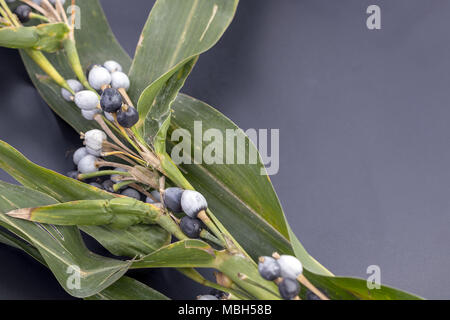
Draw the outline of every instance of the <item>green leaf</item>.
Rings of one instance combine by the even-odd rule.
[[[97,63],[101,64],[108,60],[113,59],[121,64],[125,72],[130,68],[131,60],[129,57],[118,43],[112,32],[104,15],[102,8],[97,0],[77,0],[75,4],[81,8],[81,28],[75,30],[75,36],[79,55],[84,71],[91,63]],[[65,101],[61,96],[60,89],[56,84],[52,82],[24,51],[21,51],[21,55],[29,75],[33,83],[43,98],[56,113],[73,127],[78,132],[84,132],[90,129],[98,127],[95,121],[88,121],[83,118],[80,111],[74,103]],[[46,55],[58,71],[67,79],[76,78],[68,62],[64,51],[59,51],[55,54]],[[68,1],[66,6],[71,4]]]
[[[212,267],[215,259],[215,252],[208,244],[200,240],[190,239],[176,242],[161,248],[133,263],[131,268],[151,268],[166,267],[177,268],[200,267]]]
[[[194,164],[194,149],[203,150],[207,144],[194,138],[194,121],[201,121],[203,128],[203,132],[211,128],[219,130],[224,136],[227,129],[232,130],[243,143],[234,143],[234,155],[246,153],[250,150],[256,154],[257,150],[245,134],[232,122],[216,110],[206,104],[185,95],[179,95],[173,104],[173,110],[171,124],[169,131],[168,147],[172,148],[176,143],[169,137],[177,129],[187,130],[191,139],[191,144],[190,154],[180,166],[186,177],[194,186],[197,190],[204,194],[208,201],[209,206],[216,216],[253,258],[263,255],[267,255],[275,251],[286,253],[292,253],[282,209],[268,177],[260,173],[265,170],[258,155],[256,164]],[[219,151],[219,157],[225,154],[225,150]],[[229,145],[233,143],[230,138]]]
[[[32,222],[11,218],[3,213],[20,208],[33,206],[48,205],[57,201],[37,191],[22,187],[0,182],[0,222],[2,226],[24,238],[35,246],[63,288],[70,294],[76,297],[86,297],[97,293],[106,288],[120,278],[128,269],[130,262],[103,257],[93,253],[86,248],[77,227],[65,227],[32,223]],[[80,280],[79,286],[71,280],[75,270],[79,270]]]
[[[65,202],[77,200],[83,200],[112,199],[116,196],[87,184],[64,176],[45,168],[38,166],[27,159],[20,153],[5,142],[0,141],[0,167],[8,173],[23,185],[46,194],[61,202]],[[157,233],[157,236],[146,237],[137,242],[135,238],[139,235],[131,236],[127,230],[118,230],[114,229],[110,226],[103,226],[101,227],[86,227],[86,231],[90,235],[102,244],[113,253],[119,250],[124,256],[133,257],[136,255],[136,249],[137,243],[144,241],[153,239],[158,241],[145,246],[139,245],[140,250],[144,250],[143,253],[147,254],[152,252],[154,248],[164,244],[159,240],[160,234],[165,233],[167,237],[171,236],[161,228]],[[140,227],[150,233],[159,227],[147,225]],[[116,247],[115,242],[110,239],[121,239],[121,244],[120,249]],[[85,227],[79,227],[84,231]],[[141,235],[146,234],[143,231]]]
[[[6,27],[0,28],[0,46],[19,49],[29,48],[50,52],[54,52],[61,48],[61,41],[67,37],[69,30],[68,26],[64,23],[50,23],[27,27],[23,26],[15,27]]]
[[[135,100],[139,98],[138,108],[141,119],[146,119],[155,98],[166,82],[184,65],[213,46],[220,38],[230,23],[235,13],[238,0],[211,0],[207,1],[195,0],[157,0],[150,14],[140,38],[130,72],[131,86],[129,92],[131,98]],[[169,94],[175,97],[176,91]],[[142,125],[142,121],[138,126]]]
[[[86,298],[86,300],[171,300],[164,295],[140,282],[132,278],[124,276],[107,288],[101,292],[93,296]]]
[[[306,270],[304,274],[311,282],[331,299],[344,300],[412,300],[423,299],[417,296],[397,289],[382,285],[379,289],[368,289],[366,280],[362,279],[346,277],[333,277],[314,274]]]

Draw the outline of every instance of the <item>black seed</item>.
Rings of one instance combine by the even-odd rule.
[[[107,112],[112,113],[116,112],[122,105],[123,100],[121,95],[118,90],[111,88],[106,88],[101,95],[100,103],[103,110],[103,111]]]
[[[20,21],[20,22],[24,23],[29,21],[29,16],[32,10],[31,9],[28,5],[19,5],[14,11],[14,12]]]
[[[130,188],[125,188],[121,193],[122,195],[139,200],[141,200],[141,195],[137,190]]]
[[[103,186],[98,183],[94,182],[88,184],[90,184],[90,185],[100,189],[104,189],[101,187]]]
[[[308,290],[307,295],[306,293],[307,300],[322,300],[319,297],[312,292]]]
[[[262,278],[266,279],[264,280],[272,281],[281,276],[281,269],[278,263],[274,258],[270,257],[264,257],[264,261],[263,262],[259,262],[258,266],[258,270]]]
[[[120,125],[125,128],[130,128],[135,124],[137,123],[139,119],[139,115],[137,111],[134,107],[128,106],[127,110],[123,110],[122,108],[117,111],[117,120]]]
[[[102,184],[103,189],[109,192],[113,193],[115,192],[113,188],[114,183],[113,181],[108,179],[109,180],[105,180]]]
[[[225,298],[227,295],[228,294],[222,291],[217,289],[212,289],[209,294],[214,296],[218,298],[219,299]]]
[[[70,171],[66,174],[68,178],[69,177],[75,179],[79,178],[78,177],[79,172],[74,170],[72,171]]]
[[[286,300],[290,300],[297,296],[300,290],[300,286],[298,281],[294,279],[284,278],[278,285],[278,287],[281,297]]]
[[[181,204],[181,200],[182,194],[184,190],[180,188],[176,187],[170,187],[172,188],[167,188],[164,193],[164,203],[167,208],[174,213],[178,213],[182,212]]]
[[[187,236],[191,238],[198,238],[200,234],[201,230],[202,223],[199,219],[188,217],[190,216],[186,216],[181,219],[180,223],[180,227],[184,234]]]

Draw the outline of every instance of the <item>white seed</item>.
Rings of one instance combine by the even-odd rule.
[[[99,99],[97,95],[93,92],[89,90],[84,90],[77,92],[75,95],[74,101],[77,106],[81,109],[86,110],[92,110],[96,109],[99,104]]]
[[[83,86],[78,80],[72,79],[70,79],[66,81],[70,88],[76,93],[82,90],[83,90]],[[61,94],[66,101],[71,101],[73,100],[73,96],[67,89],[63,88],[61,90]]]
[[[185,190],[182,195],[181,200],[181,206],[183,211],[189,216],[193,218],[195,218],[200,211],[202,210],[206,210],[208,206],[206,200],[203,195],[196,191],[190,190]]]
[[[81,110],[82,115],[85,119],[90,120],[94,120],[95,115],[96,115],[102,112],[101,111],[100,109],[96,109],[92,110]]]
[[[112,60],[107,60],[109,61],[104,62],[103,66],[111,73],[113,73],[117,71],[121,72],[122,70],[122,69],[121,65],[117,62]]]
[[[117,72],[112,73],[111,78],[111,84],[112,88],[118,89],[123,88],[127,91],[129,89],[130,85],[130,81],[128,77],[125,73],[117,71]]]
[[[111,84],[111,75],[109,71],[105,68],[100,66],[94,66],[92,70],[89,73],[88,79],[89,83],[94,89],[99,90],[100,90],[102,86]]]
[[[123,176],[119,174],[115,174],[110,176],[110,180],[111,180],[115,183],[116,183],[120,182],[123,178]],[[118,171],[125,172],[128,170],[124,170],[126,169],[116,167],[115,169],[114,167],[114,171]]]
[[[73,157],[73,161],[75,165],[78,165],[79,161],[85,156],[88,154],[88,153],[85,147],[81,147],[74,152]]]
[[[104,112],[104,117],[105,115],[106,119],[112,122],[116,121],[115,120],[114,117],[112,113]]]
[[[197,297],[197,300],[219,300],[216,296],[210,295],[201,295]]]
[[[303,269],[302,264],[296,257],[289,255],[281,255],[279,259],[277,261],[280,267],[281,271],[281,277],[286,278],[292,279],[296,279],[298,276],[302,274]]]
[[[89,154],[93,155],[97,157],[100,157],[102,152],[102,149],[98,149],[98,150],[90,148],[91,147],[86,146],[86,150],[88,153]]]
[[[81,173],[89,173],[98,171],[98,169],[96,165],[95,164],[97,160],[97,159],[95,156],[88,154],[79,161],[78,166],[78,171]]]
[[[107,139],[106,134],[102,131],[98,129],[94,129],[87,131],[84,135],[85,143],[86,147],[87,147],[94,150],[101,150],[103,145],[103,142]]]

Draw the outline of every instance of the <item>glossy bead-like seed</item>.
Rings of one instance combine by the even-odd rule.
[[[136,190],[131,188],[127,188],[122,191],[121,190],[121,194],[128,197],[138,199],[136,200],[141,200],[141,194]]]
[[[87,155],[81,159],[78,164],[78,171],[81,173],[89,173],[98,171],[98,169],[96,165],[97,158],[95,156],[91,155]]]
[[[119,89],[123,88],[126,92],[129,89],[130,85],[130,81],[128,77],[125,73],[121,72],[113,72],[111,76],[111,84],[112,88]]]
[[[88,154],[88,153],[85,147],[81,147],[76,150],[73,155],[73,161],[75,165],[78,165],[79,161],[85,156]]]
[[[200,220],[196,218],[192,218],[188,216],[184,216],[181,220],[180,223],[180,227],[184,234],[190,238],[198,238],[200,235],[202,224]]]
[[[200,295],[202,296],[198,296],[197,299],[198,300],[219,300],[216,296],[210,295]]]
[[[284,278],[278,285],[279,292],[282,298],[286,300],[290,300],[296,297],[299,293],[300,289],[300,285],[298,281],[294,279],[286,278]]]
[[[109,180],[105,180],[102,184],[102,188],[107,191],[110,192],[114,193],[115,192],[113,188],[114,182],[112,180],[108,179]]]
[[[78,80],[72,79],[70,79],[66,81],[70,88],[76,93],[82,90],[83,90],[83,86]],[[61,90],[61,94],[66,101],[71,101],[75,98],[74,97],[67,89],[63,88]]]
[[[281,255],[281,256],[277,261],[280,267],[281,271],[281,277],[286,278],[295,279],[300,275],[302,274],[303,268],[301,263],[296,257],[288,255]]]
[[[261,263],[261,260],[258,265],[258,270],[262,278],[263,278],[269,281],[272,281],[281,276],[281,269],[278,263],[273,257],[264,256]]]
[[[75,104],[81,109],[86,110],[92,110],[96,109],[99,103],[99,99],[97,95],[93,92],[89,90],[83,90],[76,93],[74,99]]]
[[[82,116],[87,120],[94,120],[94,118],[96,115],[101,113],[101,110],[97,109],[89,110],[83,110],[82,108],[81,112]]]
[[[97,90],[100,90],[103,86],[108,85],[111,83],[111,75],[107,69],[101,66],[94,66],[90,72],[89,71],[89,75],[88,79],[89,83],[92,87],[93,88]]]
[[[103,91],[103,92],[101,96],[100,103],[102,109],[106,112],[113,113],[111,112],[116,112],[122,105],[123,101],[122,96],[119,92],[119,91],[113,88],[108,88]]]
[[[32,10],[31,9],[28,5],[22,4],[23,5],[19,5],[14,11],[14,14],[17,16],[20,21],[20,22],[25,23],[29,21],[30,20],[29,16]]]
[[[196,191],[190,190],[185,190],[182,195],[181,199],[181,203],[182,211],[186,213],[189,216],[195,218],[200,211],[205,210],[206,210],[208,206],[206,200],[203,195]]]
[[[103,66],[111,73],[113,73],[117,71],[120,72],[122,71],[122,69],[121,65],[117,62],[112,60],[107,60],[109,61],[104,62]]]
[[[123,110],[123,108],[119,109],[116,114],[117,118],[117,122],[123,127],[126,128],[130,128],[137,123],[139,119],[139,115],[137,111],[134,107],[128,106],[127,110]]]
[[[169,187],[171,188],[167,188],[164,192],[164,203],[167,208],[174,213],[177,213],[182,212],[181,203],[181,198],[184,191],[183,189],[176,187]]]
[[[93,129],[88,131],[84,134],[84,140],[86,147],[87,147],[93,150],[101,150],[103,145],[103,143],[106,139],[107,137],[105,133],[101,130],[97,129]]]

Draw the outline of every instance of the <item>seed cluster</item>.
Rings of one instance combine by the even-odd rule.
[[[288,255],[282,255],[274,254],[274,257],[263,256],[259,258],[258,270],[262,278],[269,281],[275,281],[278,286],[279,292],[282,298],[287,300],[291,300],[297,297],[300,291],[300,285],[297,279],[303,272],[303,268],[301,262],[295,257]]]
[[[76,93],[73,95],[62,87],[61,94],[66,101],[73,101],[79,107],[84,118],[88,120],[93,120],[96,115],[103,112],[106,119],[112,122],[116,121],[121,127],[130,128],[136,124],[139,119],[139,115],[136,109],[130,103],[126,93],[130,86],[130,81],[127,75],[123,73],[121,65],[117,62],[112,60],[108,60],[103,65],[93,64],[87,68],[86,75],[90,86],[98,92],[84,88],[78,80],[72,79],[67,80],[67,84]]]

